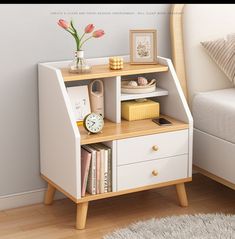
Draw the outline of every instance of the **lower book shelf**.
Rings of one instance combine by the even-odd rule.
[[[53,182],[47,177],[41,173],[41,177],[48,183],[48,187],[45,199],[45,203],[50,205],[53,201],[55,190],[59,191],[65,195],[77,204],[103,199],[117,196],[132,193],[148,190],[162,187],[174,185],[181,184],[192,181],[192,177],[189,177],[181,179],[174,180],[146,186],[125,190],[113,192],[109,192],[105,193],[92,195],[88,193],[86,193],[84,197],[78,198],[76,198],[71,195],[58,185]],[[46,203],[46,198],[50,197],[49,203]]]
[[[92,195],[100,194],[105,193],[112,192],[112,148],[107,146],[103,143],[98,143],[94,144],[83,145],[81,148],[81,196],[84,197],[86,192]]]
[[[76,203],[80,203],[98,200],[113,197],[127,194],[132,193],[149,190],[157,188],[179,184],[188,182],[192,181],[192,177],[189,177],[185,178],[176,180],[159,183],[141,187],[131,189],[105,193],[100,194],[92,195],[88,193],[85,194],[85,197],[80,198],[82,199],[77,199]]]

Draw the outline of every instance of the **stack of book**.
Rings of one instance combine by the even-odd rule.
[[[82,186],[81,194],[84,198],[86,191],[92,195],[97,194],[104,193],[112,191],[112,152],[110,147],[100,143],[96,143],[98,144],[83,145],[81,149],[81,178]]]

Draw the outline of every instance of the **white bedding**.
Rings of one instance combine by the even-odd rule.
[[[235,88],[226,89],[213,91],[199,93],[194,96],[192,104],[192,112],[194,120],[194,127],[200,130],[223,139],[233,143],[235,143]]]

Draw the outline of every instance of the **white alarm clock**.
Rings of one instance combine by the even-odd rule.
[[[104,124],[104,120],[102,116],[102,115],[94,113],[94,112],[91,113],[85,116],[84,120],[83,121],[84,128],[90,133],[95,133],[102,132],[102,131]]]

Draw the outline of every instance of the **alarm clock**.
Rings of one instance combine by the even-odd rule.
[[[102,116],[102,115],[101,115],[93,112],[85,116],[84,120],[83,121],[84,128],[89,132],[87,133],[95,133],[102,132],[102,131],[104,124],[104,120]]]

